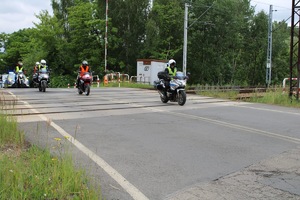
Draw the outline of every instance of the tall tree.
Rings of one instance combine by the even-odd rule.
[[[182,57],[183,33],[184,11],[184,5],[182,1],[176,0],[168,0],[166,1],[154,1],[154,4],[149,16],[147,23],[145,49],[143,54],[147,57],[151,57],[157,59],[169,59],[173,58],[181,63]]]
[[[143,46],[145,39],[145,25],[147,21],[148,12],[149,6],[149,0],[118,0],[116,1],[110,1],[109,7],[109,11],[111,18],[111,23],[113,27],[116,27],[117,31],[116,36],[120,39],[118,47],[113,52],[109,51],[109,56],[116,60],[111,60],[111,64],[110,68],[117,70],[121,70],[124,66],[126,72],[131,74],[136,72],[136,59],[140,57]],[[109,42],[109,48],[111,47]]]

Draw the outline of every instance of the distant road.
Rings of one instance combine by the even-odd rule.
[[[13,113],[8,106],[4,109],[17,117],[21,129],[25,130],[28,140],[42,146],[52,147],[58,143],[53,138],[67,138],[70,142],[66,141],[63,145],[73,152],[74,159],[80,166],[85,167],[93,182],[101,184],[101,189],[104,196],[107,200],[148,199],[154,200],[166,199],[262,199],[300,199],[300,149],[300,133],[299,128],[300,110],[291,108],[241,102],[236,102],[189,94],[185,106],[180,106],[176,103],[162,103],[157,92],[152,90],[117,88],[92,88],[90,96],[78,95],[74,88],[66,89],[58,89],[50,88],[44,93],[32,88],[25,89],[0,89],[3,97],[9,101],[13,96],[19,100],[15,104]]]

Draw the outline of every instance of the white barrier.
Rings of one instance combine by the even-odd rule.
[[[290,78],[284,78],[283,83],[282,82],[283,92],[285,92],[286,90],[285,88],[286,87],[286,81],[291,79]],[[297,78],[292,78],[293,81],[297,81]],[[300,84],[300,83],[299,84]],[[299,87],[298,87],[299,88]],[[300,90],[300,89],[299,90]]]

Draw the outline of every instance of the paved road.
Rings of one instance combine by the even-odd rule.
[[[14,97],[19,99],[12,105],[15,109],[13,113],[18,119],[21,129],[25,130],[28,139],[40,145],[49,147],[58,146],[54,138],[61,138],[65,140],[64,147],[72,151],[77,164],[86,168],[93,182],[100,183],[104,197],[109,200],[146,199],[166,199],[170,200],[205,199],[300,199],[300,133],[299,128],[300,110],[296,109],[241,102],[234,102],[189,94],[186,105],[180,106],[175,103],[162,104],[156,91],[135,89],[113,88],[92,88],[90,96],[79,96],[74,89],[55,89],[49,88],[46,93],[41,93],[34,89],[1,89],[1,101],[13,102],[9,100]],[[10,107],[5,107],[6,112],[12,112]]]

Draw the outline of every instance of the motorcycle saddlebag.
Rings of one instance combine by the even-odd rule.
[[[163,88],[163,85],[161,84],[161,80],[155,80],[154,83],[154,88],[160,90],[164,89]]]
[[[168,80],[170,80],[170,77],[168,73],[164,71],[160,71],[160,73],[159,71],[157,75],[159,79]]]

